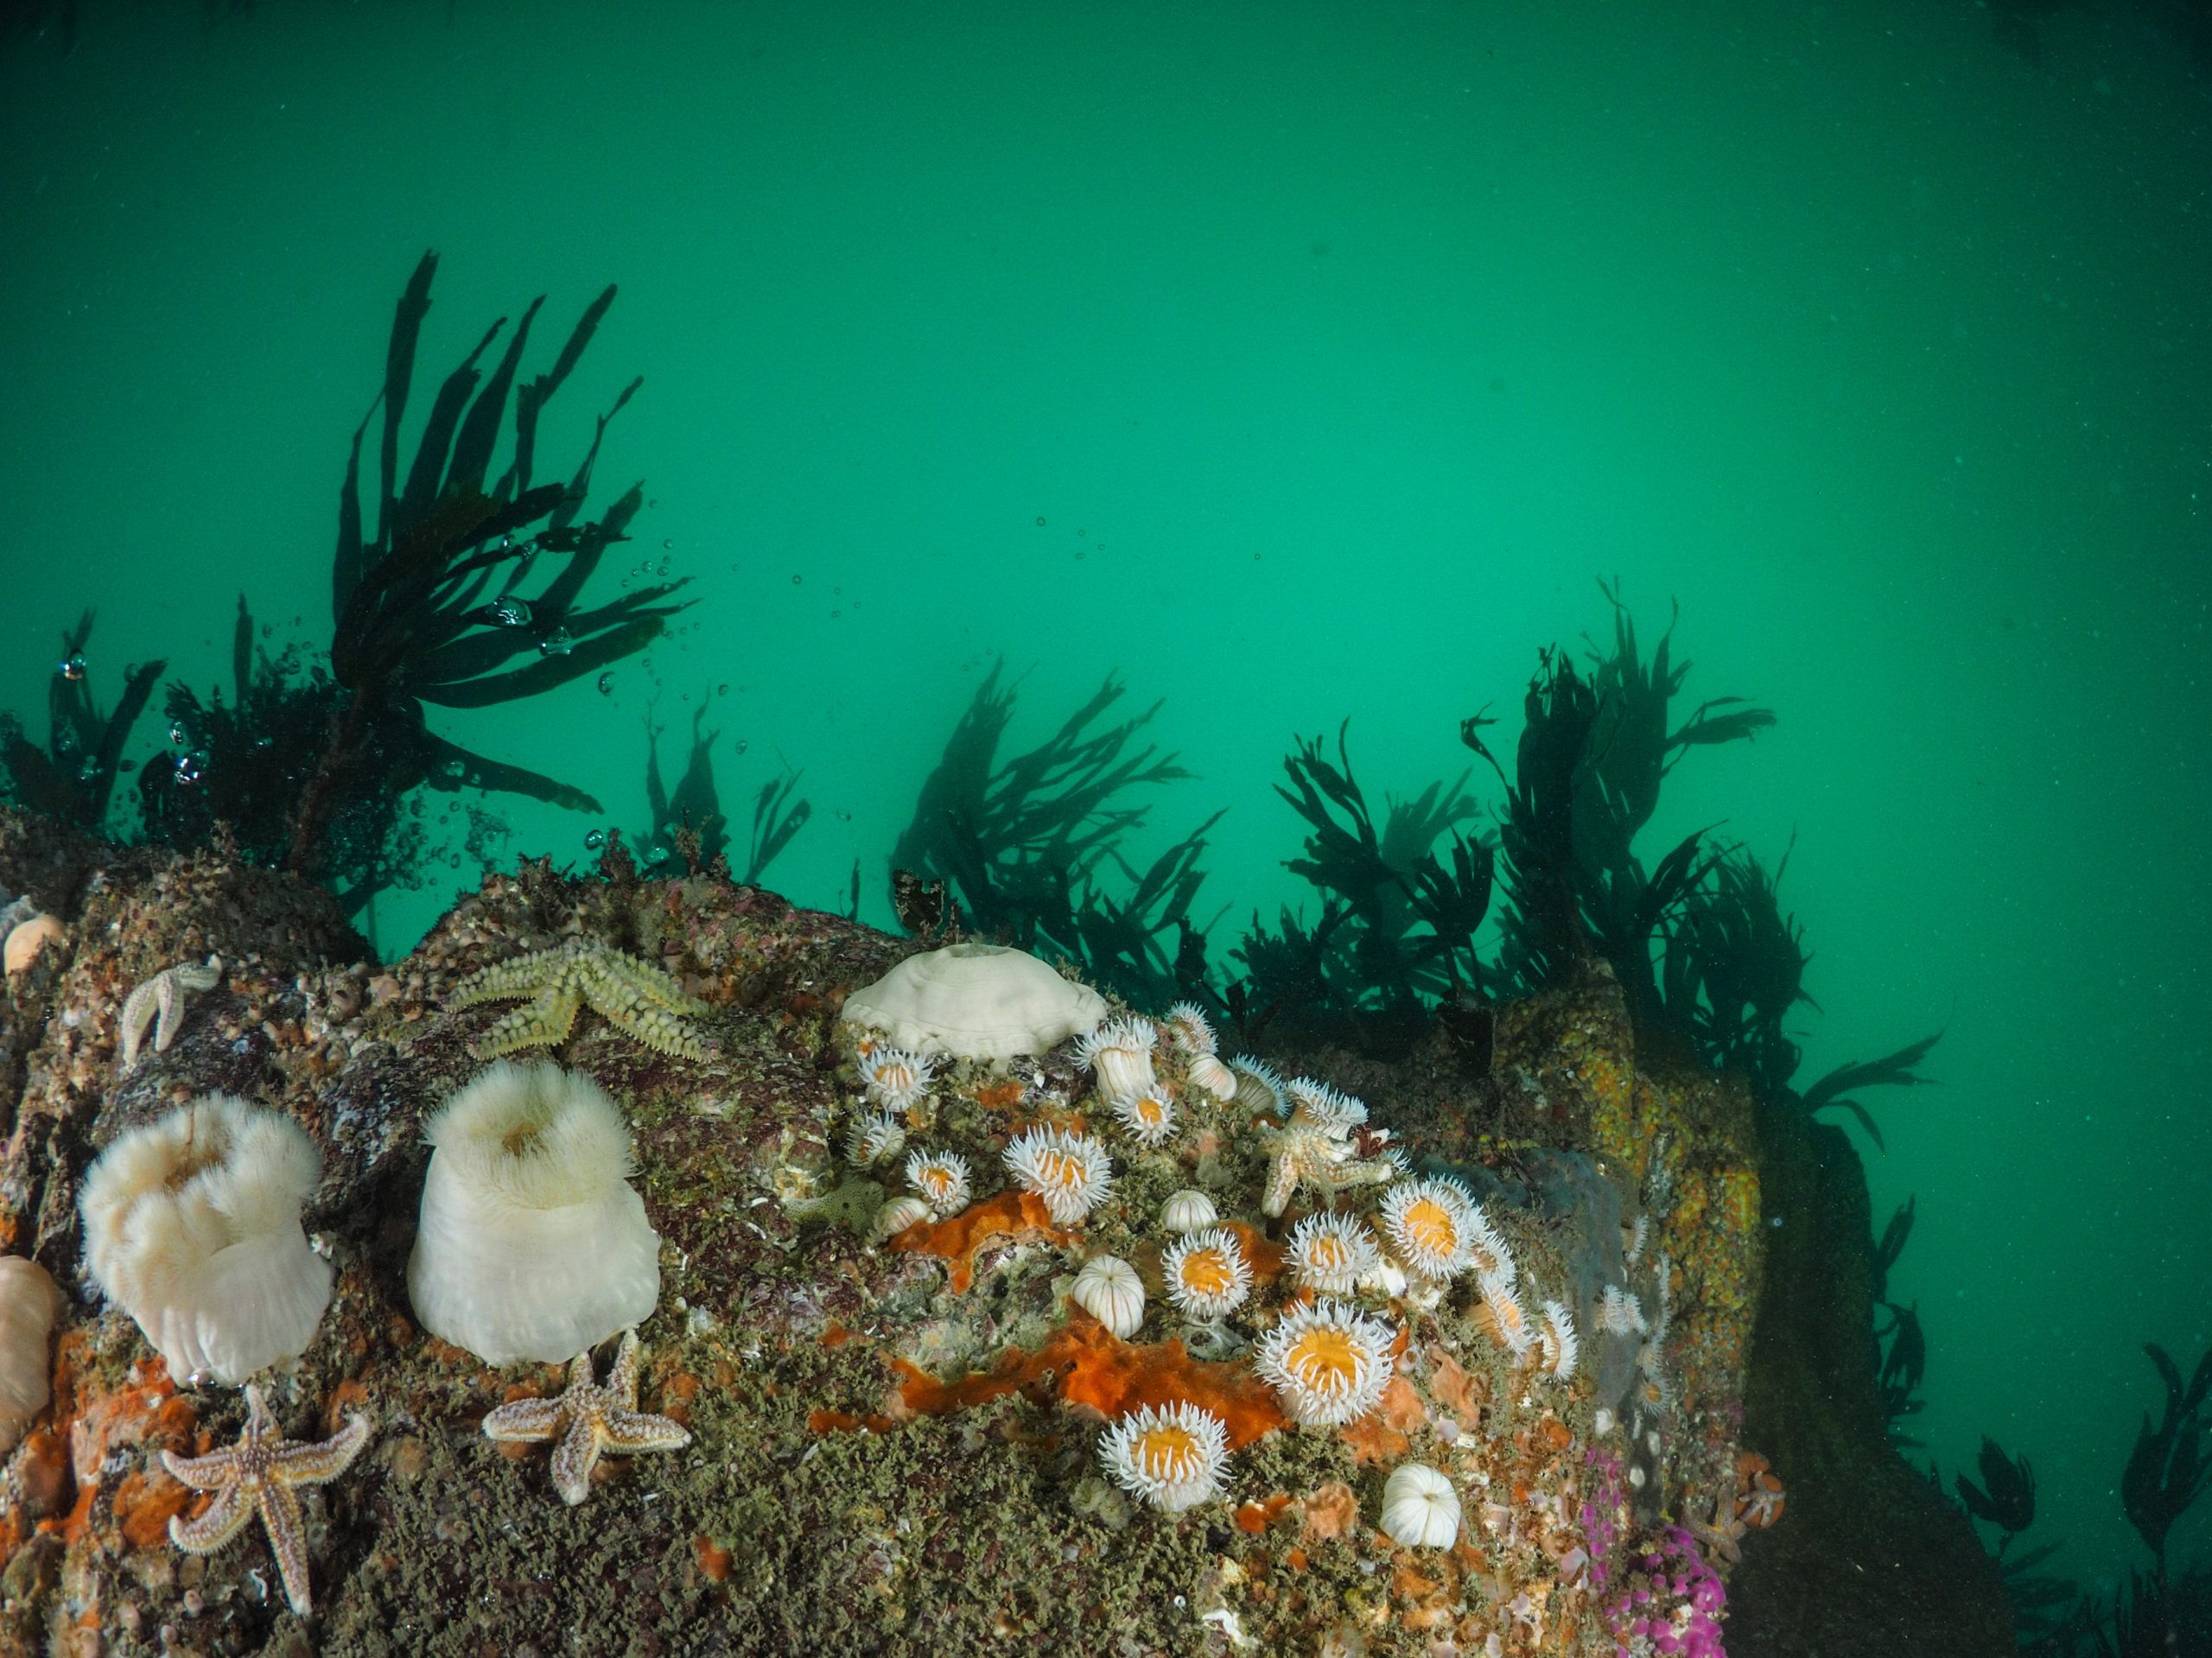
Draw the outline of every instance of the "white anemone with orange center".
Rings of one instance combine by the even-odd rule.
[[[1565,1382],[1573,1378],[1579,1356],[1579,1341],[1572,1313],[1566,1305],[1556,1300],[1545,1300],[1541,1305],[1542,1318],[1537,1331],[1542,1356],[1544,1374],[1554,1381]]]
[[[911,1154],[905,1167],[907,1183],[939,1217],[948,1217],[967,1208],[970,1194],[970,1176],[966,1159],[957,1153],[917,1151]]]
[[[1484,1309],[1483,1321],[1500,1344],[1516,1358],[1528,1353],[1535,1336],[1526,1312],[1510,1283],[1493,1274],[1484,1274],[1479,1281]]]
[[[1157,1038],[1150,1020],[1128,1017],[1106,1022],[1079,1040],[1077,1051],[1079,1060],[1095,1072],[1100,1093],[1109,1098],[1135,1095],[1150,1088],[1154,1081],[1152,1056]]]
[[[1294,1229],[1288,1246],[1288,1259],[1300,1282],[1321,1293],[1342,1295],[1350,1293],[1362,1277],[1375,1271],[1380,1262],[1380,1252],[1368,1228],[1357,1216],[1345,1213],[1318,1213],[1306,1217]]]
[[[870,1099],[886,1112],[903,1112],[924,1094],[934,1073],[935,1058],[887,1046],[878,1046],[861,1058],[859,1069]]]
[[[1179,1513],[1216,1495],[1229,1453],[1224,1420],[1188,1401],[1179,1401],[1163,1407],[1143,1407],[1120,1420],[1100,1440],[1102,1464],[1118,1484],[1167,1513]]]
[[[1064,1225],[1077,1223],[1108,1195],[1112,1182],[1111,1163],[1104,1145],[1090,1136],[1040,1126],[1026,1132],[1007,1145],[1002,1156],[1007,1167],[1020,1186],[1040,1197],[1052,1219]]]
[[[1395,1337],[1391,1326],[1345,1304],[1325,1299],[1289,1310],[1262,1344],[1255,1362],[1256,1373],[1279,1393],[1289,1414],[1300,1422],[1315,1426],[1338,1426],[1366,1414],[1377,1404],[1392,1373],[1390,1349]]]
[[[1177,1307],[1193,1317],[1210,1322],[1225,1316],[1248,1299],[1252,1280],[1251,1269],[1237,1238],[1224,1228],[1210,1228],[1185,1235],[1164,1253],[1161,1264],[1169,1299]]]
[[[1117,1120],[1139,1143],[1148,1147],[1161,1146],[1175,1134],[1178,1112],[1165,1089],[1155,1083],[1133,1095],[1116,1096],[1109,1102]]]
[[[1472,1262],[1476,1242],[1474,1225],[1479,1213],[1471,1193],[1457,1182],[1440,1178],[1426,1178],[1395,1183],[1386,1192],[1380,1210],[1386,1230],[1403,1265],[1415,1275],[1439,1284],[1458,1274]]]

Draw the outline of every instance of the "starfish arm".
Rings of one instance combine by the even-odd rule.
[[[637,1398],[639,1342],[634,1329],[625,1330],[605,1390],[624,1408],[634,1407]]]
[[[160,1453],[162,1464],[171,1477],[196,1491],[218,1490],[236,1483],[240,1475],[238,1452],[227,1448],[188,1459],[165,1449]]]
[[[609,1410],[605,1415],[605,1434],[607,1449],[622,1455],[677,1449],[690,1444],[690,1432],[669,1417],[625,1410]]]
[[[214,1501],[199,1515],[189,1519],[179,1515],[171,1516],[168,1526],[172,1542],[188,1553],[203,1554],[213,1552],[232,1539],[255,1512],[255,1503],[242,1483],[232,1483],[219,1487]]]
[[[311,1615],[309,1566],[303,1519],[296,1497],[282,1483],[272,1483],[264,1492],[261,1503],[261,1517],[292,1610],[303,1618]]]
[[[706,1058],[711,1051],[709,1039],[686,1021],[638,994],[627,981],[610,974],[600,972],[582,976],[579,989],[592,1007],[614,1026],[644,1045],[671,1056],[698,1059]]]
[[[485,1437],[498,1442],[540,1443],[556,1438],[560,1432],[563,1419],[568,1413],[560,1398],[520,1399],[501,1406],[486,1413],[481,1423]]]
[[[146,1031],[155,1016],[157,991],[156,981],[149,981],[135,988],[125,1001],[121,1017],[122,1066],[126,1071],[134,1066]]]
[[[579,1412],[551,1458],[550,1472],[554,1486],[565,1502],[572,1507],[582,1503],[588,1494],[590,1475],[600,1457],[604,1440],[604,1426],[596,1412]]]
[[[582,1000],[574,988],[553,985],[536,994],[531,1001],[499,1019],[471,1047],[472,1053],[478,1058],[492,1058],[526,1048],[549,1046],[565,1039],[573,1029]]]
[[[185,994],[175,969],[158,975],[155,982],[157,987],[158,1015],[156,1025],[154,1048],[156,1052],[165,1052],[173,1044],[182,1021],[185,1009]]]
[[[368,1441],[373,1430],[368,1417],[356,1413],[349,1417],[344,1430],[329,1439],[318,1443],[279,1445],[272,1452],[275,1473],[283,1483],[322,1483],[335,1478],[344,1472]]]
[[[540,950],[486,967],[457,983],[443,1000],[448,1008],[461,1008],[490,1001],[508,1000],[535,996],[547,981],[560,975],[563,951]]]

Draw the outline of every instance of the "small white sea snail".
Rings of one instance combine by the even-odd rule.
[[[1381,1521],[1382,1529],[1399,1546],[1412,1547],[1449,1547],[1458,1535],[1462,1509],[1457,1492],[1447,1477],[1429,1465],[1411,1462],[1397,1468],[1386,1481]]]

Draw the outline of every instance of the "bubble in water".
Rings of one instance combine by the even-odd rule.
[[[791,577],[792,585],[801,585],[803,581],[802,575],[794,573]]]
[[[601,829],[594,829],[587,832],[584,837],[584,844],[588,851],[597,851],[602,849],[605,846],[607,839],[606,833]]]
[[[188,746],[189,734],[185,726],[181,722],[175,722],[169,727],[168,740],[173,746],[181,748]]]
[[[504,626],[528,626],[533,619],[531,605],[525,599],[508,595],[485,607],[486,619],[495,625]]]
[[[729,691],[729,686],[727,682],[717,684],[716,694],[720,696],[727,696]]]
[[[672,550],[674,544],[674,540],[671,537],[664,539],[663,544],[664,550]]]
[[[597,689],[602,696],[612,696],[615,688],[615,677],[613,670],[607,670],[598,677],[596,683]]]
[[[745,754],[749,747],[749,740],[741,736],[734,741],[734,750],[740,755]]]
[[[1045,527],[1047,521],[1045,516],[1040,515],[1036,518],[1035,522],[1037,527]]]
[[[441,776],[450,780],[456,780],[461,778],[466,769],[464,762],[457,758],[448,758],[440,763],[437,769]]]
[[[86,676],[87,665],[82,652],[73,652],[58,664],[57,671],[66,680],[72,682],[82,682]]]
[[[557,627],[539,640],[538,645],[542,657],[565,657],[573,651],[575,641],[566,629]]]

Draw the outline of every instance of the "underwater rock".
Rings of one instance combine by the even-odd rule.
[[[847,1001],[916,947],[724,879],[569,878],[540,861],[485,879],[402,961],[374,965],[322,893],[225,860],[57,844],[45,827],[0,812],[0,886],[34,886],[67,924],[61,969],[9,983],[0,1010],[0,1248],[35,1257],[72,1295],[58,1322],[51,1403],[0,1467],[0,1651],[222,1652],[308,1649],[258,1528],[203,1560],[170,1544],[203,1502],[165,1468],[232,1443],[249,1419],[241,1391],[173,1378],[128,1318],[89,1294],[75,1201],[95,1148],[192,1095],[225,1089],[296,1121],[325,1160],[302,1220],[335,1275],[331,1305],[296,1366],[254,1377],[276,1417],[306,1439],[372,1417],[377,1438],[339,1478],[298,1490],[320,1648],[350,1655],[798,1653],[1510,1652],[1611,1658],[1671,1583],[1696,1580],[1695,1616],[1718,1620],[1725,1573],[1750,1574],[1815,1498],[1779,1444],[1745,1439],[1744,1383],[1763,1253],[1758,1146],[1744,1090],[1639,1053],[1620,994],[1604,981],[1504,1007],[1479,1065],[1438,1031],[1391,1064],[1334,1048],[1271,1048],[1263,1059],[1363,1099],[1370,1118],[1342,1130],[1358,1159],[1462,1189],[1497,1242],[1454,1279],[1416,1281],[1386,1257],[1343,1293],[1357,1317],[1308,1316],[1292,1236],[1332,1199],[1381,1250],[1382,1181],[1297,1193],[1281,1216],[1267,1214],[1274,1117],[1221,1096],[1175,1044],[1152,1055],[1177,1120],[1157,1146],[1122,1127],[1069,1040],[1016,1060],[946,1056],[897,1108],[918,1153],[961,1159],[975,1190],[893,1231],[875,1226],[899,1172],[849,1164],[843,1131],[870,1095]],[[615,1415],[654,1421],[660,1454],[550,1465],[548,1445],[495,1432],[564,1389],[560,1364],[489,1364],[422,1329],[406,1293],[432,1113],[476,1073],[484,1015],[450,1006],[454,988],[495,962],[572,946],[634,956],[705,1008],[697,1057],[642,1045],[611,1020],[580,1020],[556,1057],[613,1096],[635,1142],[634,1188],[659,1242],[660,1296],[637,1331],[635,1391],[609,1400],[608,1445],[643,1444]],[[117,1070],[120,1002],[151,971],[213,953],[227,964],[168,1049]],[[1231,1305],[1182,1309],[1167,1294],[1168,1202],[1194,1192],[1249,1289]],[[1006,1168],[1006,1147],[1037,1131],[1098,1140],[1112,1179],[1095,1209],[1058,1212]],[[1402,1547],[1383,1529],[1391,1477],[1416,1464],[1448,1485],[1460,1519],[1446,1546]],[[1737,1524],[1740,1458],[1758,1452],[1794,1498],[1769,1530]],[[1112,1255],[1145,1293],[1108,1327],[1077,1303],[1084,1264]],[[1609,1291],[1637,1299],[1646,1328],[1611,1331],[1599,1319]],[[1580,1337],[1569,1375],[1535,1327],[1537,1309]],[[1357,1393],[1358,1414],[1300,1406],[1293,1385]],[[567,1366],[588,1382],[618,1357],[603,1345]],[[73,859],[67,904],[48,896],[51,869]]]

